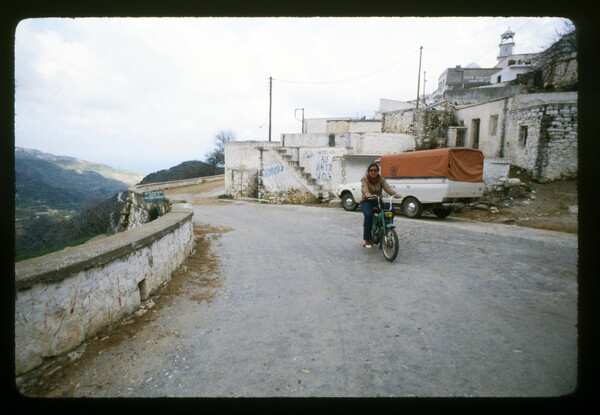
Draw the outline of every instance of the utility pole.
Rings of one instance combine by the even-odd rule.
[[[269,77],[269,93],[270,97],[269,106],[269,132],[268,136],[270,142],[271,140],[271,115],[272,109],[271,111],[272,105],[272,77]]]
[[[423,71],[424,75],[423,81],[424,85],[423,92],[423,106],[426,107],[425,93],[426,87],[426,71]]]
[[[421,63],[422,51],[422,47],[421,45],[420,50],[419,66],[418,73],[418,85],[417,92],[416,107],[418,110],[419,102],[420,82]]]
[[[304,108],[297,108],[295,111],[295,118],[300,121],[301,121],[301,133],[304,133]],[[302,111],[302,117],[300,120],[297,116],[297,113],[298,111]]]

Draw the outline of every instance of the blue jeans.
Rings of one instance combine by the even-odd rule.
[[[371,232],[372,230],[374,213],[373,208],[378,206],[377,201],[365,200],[360,204],[361,210],[364,214],[363,235],[363,239],[366,241],[372,241],[372,236]],[[385,203],[381,203],[383,209],[389,209],[390,207],[389,203]]]

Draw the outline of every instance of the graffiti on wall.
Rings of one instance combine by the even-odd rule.
[[[332,177],[332,164],[330,161],[329,155],[321,155],[318,159],[316,166],[316,170],[317,180],[327,182],[331,181]]]
[[[264,175],[267,177],[273,176],[282,173],[284,170],[284,166],[282,165],[275,165],[275,166],[268,168],[264,169]]]

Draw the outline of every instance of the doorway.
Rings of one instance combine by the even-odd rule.
[[[472,122],[472,148],[477,149],[479,149],[480,126],[480,119],[473,119]]]

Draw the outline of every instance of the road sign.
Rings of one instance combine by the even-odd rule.
[[[143,192],[142,196],[143,196],[144,201],[147,203],[156,203],[161,202],[165,200],[164,195],[162,190],[156,190],[158,191],[153,191]]]

